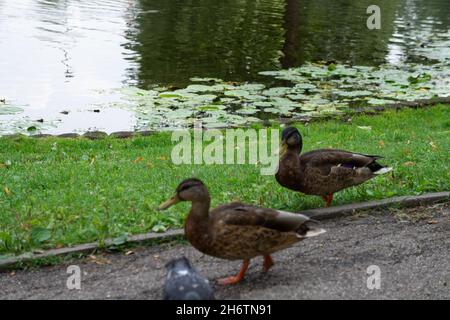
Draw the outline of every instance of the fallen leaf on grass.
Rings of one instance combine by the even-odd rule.
[[[138,163],[143,160],[143,157],[140,156],[138,157],[132,162],[136,164],[137,163]]]
[[[4,187],[4,192],[7,196],[11,196],[12,194],[11,190],[7,187]]]
[[[163,156],[160,156],[156,158],[159,160],[167,160],[167,158]]]
[[[384,148],[385,146],[385,144],[383,140],[380,140],[379,143],[380,148]]]
[[[433,150],[437,150],[438,148],[434,143],[433,141],[430,141],[429,145],[431,146]]]
[[[405,166],[413,166],[416,164],[414,162],[408,161],[403,164]]]

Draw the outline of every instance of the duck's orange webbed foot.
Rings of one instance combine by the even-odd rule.
[[[244,278],[246,271],[248,268],[250,260],[244,260],[238,275],[220,279],[217,280],[218,284],[223,285],[237,284],[239,282]]]
[[[268,270],[274,265],[274,263],[270,255],[265,255],[264,258],[263,269],[261,270],[265,273],[269,271]]]
[[[329,207],[333,199],[333,194],[327,194],[329,195],[322,196],[322,197],[326,203],[325,207]]]

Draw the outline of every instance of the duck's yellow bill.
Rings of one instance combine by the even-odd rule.
[[[287,149],[287,144],[284,142],[283,141],[279,149],[279,157],[282,157],[285,153]]]
[[[168,200],[161,204],[158,208],[158,210],[163,210],[167,209],[173,205],[179,202],[180,201],[178,197],[175,195]]]

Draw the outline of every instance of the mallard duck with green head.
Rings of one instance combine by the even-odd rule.
[[[379,175],[384,174],[392,170],[392,168],[381,165],[377,161],[382,156],[364,154],[335,149],[320,149],[311,151],[301,154],[303,144],[302,137],[297,128],[293,127],[287,127],[282,132],[282,137],[278,170],[275,176],[279,184],[289,189],[301,192],[305,194],[321,196],[326,202],[326,206],[329,206],[333,199],[333,194],[348,187],[356,186]]]
[[[195,248],[204,254],[219,258],[231,260],[242,260],[243,263],[238,275],[218,280],[219,284],[235,284],[242,280],[249,265],[251,259],[261,255],[264,259],[263,269],[266,273],[273,264],[271,254],[277,251],[285,249],[304,239],[322,234],[325,230],[309,226],[311,219],[304,215],[253,206],[236,202],[219,206],[210,211],[210,196],[207,188],[200,179],[190,178],[180,183],[176,189],[175,195],[161,205],[158,209],[163,210],[181,201],[190,201],[192,205],[184,225],[185,237]]]

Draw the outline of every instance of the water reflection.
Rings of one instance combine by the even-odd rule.
[[[333,60],[363,65],[377,65],[387,62],[394,64],[413,61],[431,63],[415,55],[417,47],[425,47],[440,35],[449,38],[450,4],[449,0],[381,0],[377,2],[382,11],[382,29],[370,31],[365,27],[367,18],[366,9],[373,1],[369,0],[262,0],[258,1],[232,0],[220,1],[200,0],[1,0],[0,8],[0,98],[6,98],[11,104],[23,106],[25,112],[16,116],[0,116],[0,126],[15,119],[43,119],[47,122],[55,122],[58,127],[52,131],[72,130],[79,121],[81,131],[87,126],[79,119],[91,116],[90,110],[97,105],[117,101],[117,96],[108,93],[111,88],[134,85],[147,88],[155,84],[162,85],[185,86],[191,76],[217,77],[232,81],[261,81],[258,71],[297,66],[306,61]],[[120,130],[131,129],[134,124],[132,115],[121,115],[122,121],[107,120],[106,116],[88,126],[111,131],[113,127]],[[71,110],[68,116],[61,116],[61,110]]]

